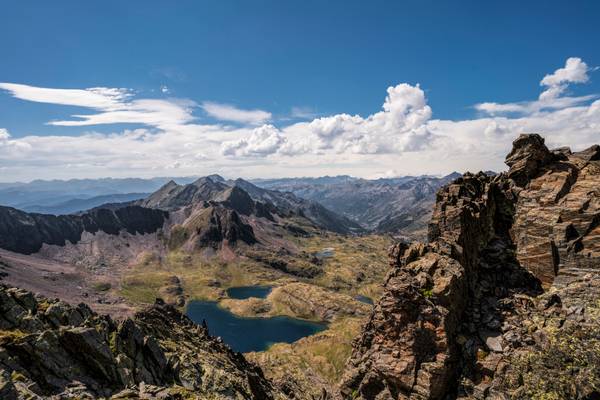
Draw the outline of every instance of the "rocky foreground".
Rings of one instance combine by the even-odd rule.
[[[600,398],[600,232],[600,146],[573,154],[567,147],[550,152],[539,135],[522,135],[515,141],[506,161],[510,171],[494,177],[468,174],[440,190],[429,230],[429,244],[397,245],[391,251],[393,269],[386,281],[384,292],[356,344],[341,386],[341,397],[349,399],[594,399]]]
[[[110,317],[97,315],[84,304],[74,307],[60,301],[36,297],[29,292],[15,288],[0,287],[0,399],[93,399],[97,398],[128,399],[275,399],[279,397],[258,367],[246,361],[242,355],[232,351],[218,339],[209,336],[207,328],[196,325],[173,307],[159,303],[121,322],[115,322]]]

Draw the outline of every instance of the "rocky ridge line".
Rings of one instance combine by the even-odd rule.
[[[495,176],[466,174],[439,191],[429,231],[429,244],[398,244],[391,249],[392,270],[386,280],[384,292],[357,341],[341,385],[340,396],[345,399],[506,399],[554,398],[593,399],[599,396],[600,345],[599,310],[600,286],[599,265],[596,259],[598,208],[597,183],[600,176],[599,150],[597,146],[576,154],[565,148],[549,152],[539,134],[519,136],[507,158],[510,172]],[[562,279],[565,270],[578,270],[567,279]],[[562,379],[566,370],[569,379]]]

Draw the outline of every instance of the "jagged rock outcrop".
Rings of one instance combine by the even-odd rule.
[[[538,166],[528,183],[515,189],[518,195],[514,225],[511,233],[517,248],[517,257],[523,266],[534,273],[546,286],[552,285],[559,274],[559,282],[566,282],[572,277],[578,277],[587,272],[596,273],[600,272],[600,165],[600,147],[594,146],[581,152],[572,153],[567,148],[550,156],[542,141],[532,151],[537,154],[545,153],[544,162],[537,162]],[[512,165],[511,172],[516,167]]]
[[[279,397],[258,367],[246,361],[242,355],[232,351],[217,338],[210,337],[207,328],[196,325],[174,308],[159,302],[153,306],[136,314],[134,318],[116,322],[106,316],[97,315],[84,304],[74,307],[62,302],[38,297],[24,290],[0,286],[0,398],[7,400],[53,398],[60,399],[105,398],[190,399],[274,399]]]
[[[83,232],[97,233],[99,231],[114,235],[124,230],[132,234],[143,234],[155,232],[162,227],[168,216],[168,212],[136,206],[130,206],[110,208],[98,208],[79,215],[63,215],[59,216],[31,213],[27,213],[13,208],[0,206],[0,248],[20,253],[27,254],[35,253],[41,249],[43,244],[64,246],[66,242],[77,243],[81,238]]]
[[[509,172],[494,176],[466,174],[439,191],[430,227],[428,244],[397,244],[391,251],[392,270],[386,280],[384,292],[357,341],[341,385],[341,397],[348,399],[445,399],[457,398],[492,399],[561,398],[592,399],[598,397],[600,347],[588,347],[599,343],[600,266],[596,259],[597,192],[600,169],[595,148],[572,154],[567,148],[549,152],[540,135],[519,136],[507,158]],[[558,378],[564,369],[570,370],[569,381]],[[579,356],[569,358],[568,349]]]
[[[196,243],[202,247],[208,245],[217,246],[224,241],[230,244],[240,241],[249,244],[253,244],[257,242],[252,227],[241,220],[237,212],[233,210],[220,207],[211,207],[207,213],[208,223],[198,226],[196,233]]]

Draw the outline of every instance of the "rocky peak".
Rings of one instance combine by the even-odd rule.
[[[252,226],[242,221],[238,213],[234,210],[218,206],[209,208],[208,221],[202,224],[197,227],[195,243],[201,247],[210,246],[217,248],[225,242],[229,245],[233,245],[238,242],[243,242],[250,245],[257,243]]]
[[[600,265],[597,236],[599,232],[597,192],[600,167],[592,147],[580,155],[563,150],[556,152],[548,151],[540,135],[520,135],[507,158],[510,171],[501,175],[467,174],[439,190],[429,230],[429,244],[397,244],[390,252],[392,269],[386,280],[383,293],[355,345],[341,385],[341,396],[346,399],[446,399],[571,398],[590,399],[600,395],[595,386],[600,378],[591,378],[599,367],[587,361],[573,361],[573,385],[561,383],[559,377],[566,365],[569,351],[561,343],[569,343],[572,353],[583,354],[588,351],[590,338],[600,334],[597,328],[600,291]],[[600,351],[593,350],[587,357],[600,360]],[[581,337],[572,337],[576,328],[584,332]]]
[[[513,148],[506,158],[506,163],[510,168],[507,176],[519,186],[524,186],[530,179],[536,175],[539,169],[550,162],[554,159],[553,155],[544,144],[544,139],[538,134],[521,134],[513,143]]]
[[[217,174],[212,174],[207,176],[207,178],[208,178],[215,182],[219,182],[223,183],[227,181],[221,176]]]
[[[247,216],[252,214],[255,210],[255,202],[247,192],[243,189],[237,186],[233,186],[225,191],[218,197],[215,200],[221,203],[225,206],[234,210],[243,215]]]

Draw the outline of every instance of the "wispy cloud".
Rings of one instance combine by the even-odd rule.
[[[0,167],[3,179],[22,179],[62,177],[139,176],[170,175],[175,168],[182,174],[222,173],[231,176],[253,177],[348,174],[360,176],[381,176],[392,169],[395,174],[441,173],[470,170],[502,170],[504,157],[513,139],[521,132],[539,132],[545,136],[549,146],[570,145],[578,149],[600,142],[600,101],[595,94],[576,97],[567,96],[568,88],[552,89],[561,86],[589,82],[591,70],[584,61],[566,61],[565,66],[543,77],[539,98],[530,101],[509,103],[483,103],[495,105],[487,110],[478,105],[483,114],[470,119],[456,120],[435,119],[424,90],[418,85],[403,83],[388,88],[380,111],[367,116],[338,114],[285,125],[265,124],[272,117],[270,113],[259,110],[242,110],[222,104],[203,103],[202,107],[217,119],[239,122],[233,126],[218,124],[195,124],[192,119],[193,102],[181,100],[136,99],[130,90],[103,88],[66,90],[37,88],[25,85],[3,84],[0,88],[23,100],[80,106],[97,111],[88,115],[79,115],[72,120],[52,122],[59,125],[92,125],[128,121],[141,123],[153,128],[130,130],[111,134],[85,133],[78,136],[66,135],[13,137],[6,129],[0,129]]]
[[[108,110],[117,109],[133,95],[130,90],[121,88],[112,88],[100,87],[84,89],[65,89],[45,88],[13,83],[0,83],[0,89],[3,89],[11,93],[13,97],[24,100],[35,102],[75,106]]]
[[[303,119],[310,119],[315,118],[318,114],[310,107],[305,107],[295,106],[290,109],[292,110],[291,111],[290,115],[292,118]]]
[[[67,89],[45,88],[13,83],[0,83],[0,89],[7,90],[14,98],[35,102],[74,106],[96,110],[96,114],[78,114],[71,116],[77,119],[51,121],[47,124],[58,126],[84,126],[121,123],[136,123],[161,128],[189,123],[194,119],[192,112],[196,104],[190,100],[170,99],[166,100],[158,99],[141,99],[133,100],[134,93],[131,89],[102,87],[83,89]]]
[[[232,105],[213,102],[203,102],[202,107],[207,114],[216,119],[224,121],[229,121],[257,125],[271,120],[272,114],[269,112],[261,110],[246,110],[238,108]]]

